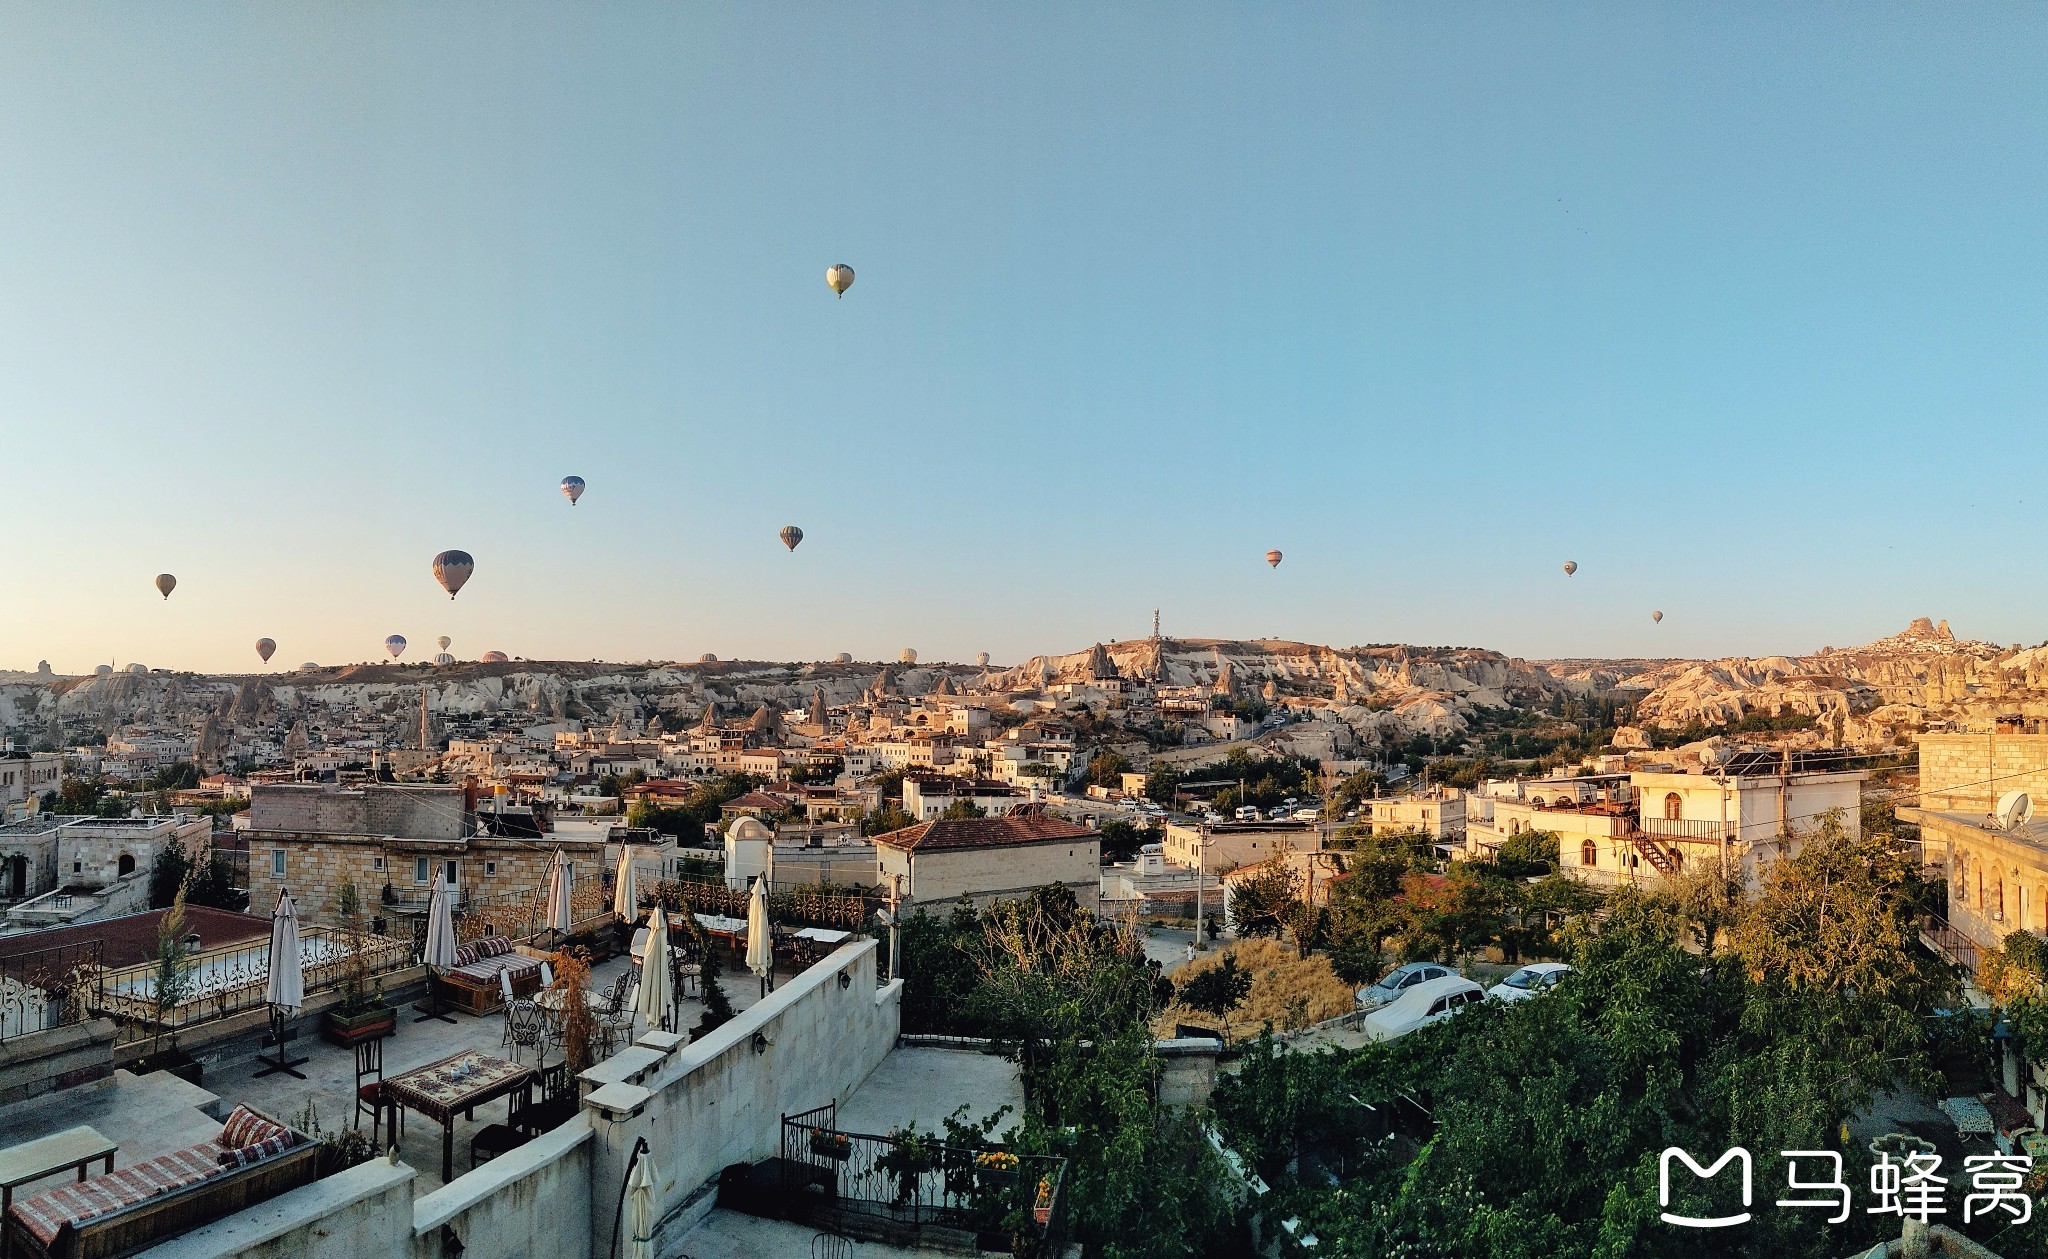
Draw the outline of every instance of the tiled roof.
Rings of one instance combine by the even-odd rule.
[[[1028,814],[989,818],[938,820],[909,827],[875,837],[875,843],[917,852],[939,850],[998,847],[1097,838],[1097,833],[1085,827],[1046,816]]]
[[[52,947],[77,945],[96,939],[103,941],[103,966],[120,967],[142,962],[154,954],[158,941],[159,922],[167,910],[154,910],[70,926],[49,928],[0,937],[0,957],[10,957]],[[272,926],[269,918],[197,906],[186,906],[185,935],[198,935],[202,949],[268,938]]]

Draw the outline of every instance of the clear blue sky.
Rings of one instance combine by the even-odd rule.
[[[1017,657],[1145,633],[1155,605],[1176,634],[1487,645],[1522,655],[1765,653],[1869,640],[1926,613],[1998,642],[2048,638],[2036,465],[2048,395],[2048,8],[2022,5],[515,5],[12,5],[0,11],[0,428],[10,473],[0,665],[253,667],[259,634],[281,643],[275,665],[370,658],[387,632],[534,657],[856,656]],[[427,574],[439,548],[473,551],[478,575],[452,606]],[[835,302],[822,271],[843,260],[860,278]],[[573,512],[554,487],[569,472],[591,485]],[[774,532],[794,521],[808,540],[786,555]],[[168,604],[149,585],[164,569],[183,582]]]

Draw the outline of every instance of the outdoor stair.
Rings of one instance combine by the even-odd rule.
[[[1676,867],[1667,853],[1657,844],[1640,833],[1630,835],[1635,848],[1663,875],[1669,878],[1676,873]]]

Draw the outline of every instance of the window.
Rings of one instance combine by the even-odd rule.
[[[273,877],[283,877],[286,873],[286,865],[287,859],[285,850],[280,848],[272,850],[271,857],[271,873]]]
[[[496,875],[497,871],[497,861],[487,861],[485,864],[487,877]]]
[[[72,873],[77,874],[82,873],[82,861],[78,860],[74,860],[72,864]]]
[[[427,857],[416,857],[414,861],[413,883],[425,885],[430,883],[429,866]]]
[[[1450,998],[1439,998],[1429,1009],[1428,1014],[1433,1015],[1445,1012],[1449,1009]]]
[[[1588,839],[1582,842],[1581,849],[1581,865],[1589,867],[1598,867],[1598,854],[1597,845],[1594,840]]]
[[[372,857],[372,870],[376,872],[383,872],[387,870],[386,858],[380,855]]]
[[[1683,805],[1682,798],[1679,793],[1671,792],[1666,794],[1663,803],[1663,815],[1666,820],[1678,820],[1682,819]]]
[[[1994,921],[2004,921],[2004,892],[2002,874],[1994,879],[1993,890],[1993,899],[1991,903],[1991,915]]]
[[[117,875],[125,876],[133,873],[136,867],[136,860],[131,854],[123,853],[119,858],[117,865]]]
[[[452,860],[443,862],[443,872],[446,884],[451,888],[458,885],[458,863]]]

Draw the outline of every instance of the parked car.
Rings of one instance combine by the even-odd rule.
[[[1367,1015],[1361,1025],[1368,1038],[1381,1041],[1394,1039],[1428,1024],[1444,1021],[1466,1005],[1483,1001],[1486,993],[1477,983],[1456,975],[1448,975],[1419,982],[1408,988],[1390,1004]]]
[[[1289,812],[1288,807],[1284,806],[1277,806],[1270,810],[1269,816],[1271,820],[1283,820],[1287,818]]]
[[[1319,820],[1321,816],[1320,811],[1313,807],[1296,808],[1291,815],[1293,820],[1300,822],[1314,822]]]
[[[1377,1009],[1390,1003],[1406,990],[1428,980],[1457,975],[1450,967],[1431,962],[1412,962],[1397,968],[1375,984],[1359,989],[1356,994],[1357,1003],[1365,1009]]]
[[[1209,811],[1202,814],[1202,821],[1213,824],[1225,822],[1223,815],[1213,811]]]
[[[1292,808],[1300,804],[1300,797],[1290,796],[1283,799],[1282,804],[1288,808]]]
[[[1553,988],[1572,968],[1566,964],[1553,962],[1542,962],[1524,966],[1511,973],[1486,993],[1491,998],[1508,1002],[1523,1001]]]
[[[1261,815],[1257,807],[1247,805],[1238,807],[1235,811],[1235,817],[1237,821],[1258,821]]]
[[[1359,816],[1359,811],[1355,808],[1346,811],[1343,815],[1344,820],[1349,821],[1357,820]]]

